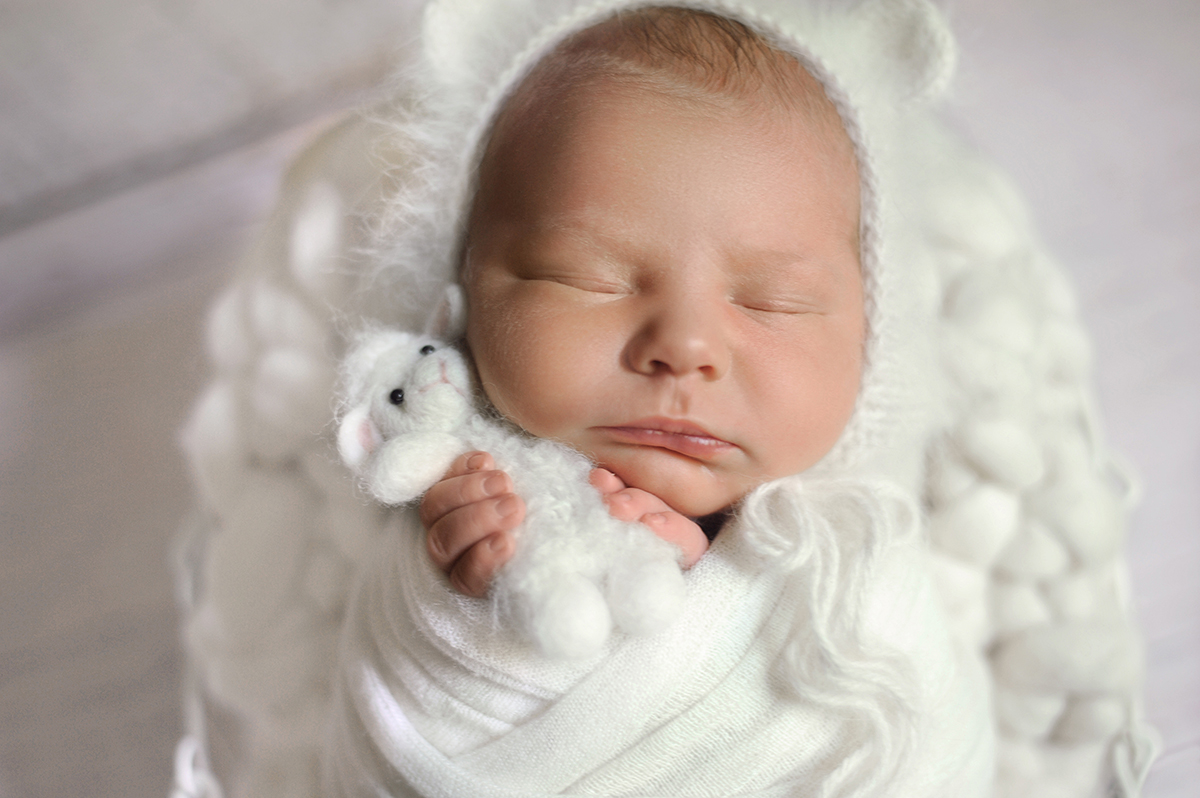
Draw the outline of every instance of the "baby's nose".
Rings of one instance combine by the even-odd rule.
[[[630,342],[626,354],[628,366],[642,375],[669,374],[677,377],[697,373],[707,380],[721,379],[729,369],[730,351],[718,318],[697,303],[687,302],[663,303],[648,314]]]

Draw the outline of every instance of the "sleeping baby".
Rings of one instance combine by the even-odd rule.
[[[616,634],[585,657],[549,658],[500,622],[484,597],[520,548],[527,498],[488,450],[461,454],[416,507],[404,510],[360,577],[343,632],[323,777],[328,795],[475,796],[986,796],[994,779],[989,695],[980,660],[956,644],[930,585],[916,484],[927,426],[921,325],[928,276],[905,249],[885,197],[905,106],[936,90],[950,59],[938,18],[921,3],[873,3],[855,12],[763,2],[652,7],[640,3],[440,4],[426,14],[426,70],[413,81],[423,94],[404,133],[429,149],[397,204],[397,241],[381,260],[380,273],[409,275],[419,287],[459,283],[465,295],[465,345],[489,412],[522,435],[563,443],[596,464],[590,480],[614,518],[641,524],[676,548],[688,594],[675,622],[648,635]],[[468,7],[479,41],[457,30]]]
[[[489,401],[525,431],[575,446],[602,466],[595,479],[617,515],[649,524],[682,546],[689,565],[705,550],[706,539],[690,518],[720,517],[757,485],[813,467],[834,445],[851,414],[858,391],[866,326],[858,251],[859,179],[853,147],[822,87],[794,61],[732,23],[703,15],[645,11],[635,21],[597,26],[550,55],[524,80],[496,121],[482,160],[464,246],[463,278],[470,308],[467,341]],[[506,491],[505,475],[488,470],[487,455],[464,458],[422,504],[432,555],[467,593],[479,594],[512,546],[508,531],[522,518],[521,498]]]

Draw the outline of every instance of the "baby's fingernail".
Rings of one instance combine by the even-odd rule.
[[[498,501],[495,507],[497,514],[502,518],[506,518],[514,514],[518,508],[518,498],[510,495]]]
[[[488,546],[491,551],[495,552],[499,552],[506,548],[507,544],[506,536],[502,534],[494,534],[488,540]]]
[[[466,465],[469,470],[479,470],[483,468],[486,458],[483,453],[477,453],[468,458]]]
[[[666,522],[666,515],[663,513],[652,513],[646,515],[641,519],[643,523],[653,526],[663,526]]]
[[[507,486],[507,481],[504,475],[500,473],[496,473],[487,477],[483,484],[484,493],[489,496],[496,495],[506,492]]]

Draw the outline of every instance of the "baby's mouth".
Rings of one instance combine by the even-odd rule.
[[[649,418],[618,425],[597,428],[619,442],[665,449],[698,460],[709,461],[737,448],[734,444],[716,437],[700,426],[684,420],[664,418]]]

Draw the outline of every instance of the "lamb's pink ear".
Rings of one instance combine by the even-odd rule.
[[[465,299],[462,287],[455,283],[447,285],[440,301],[426,324],[425,335],[445,341],[453,341],[460,337],[465,332]]]
[[[363,462],[382,442],[382,438],[376,426],[369,417],[369,403],[364,403],[348,411],[340,423],[337,438],[338,451],[344,462],[353,470],[357,472]]]

